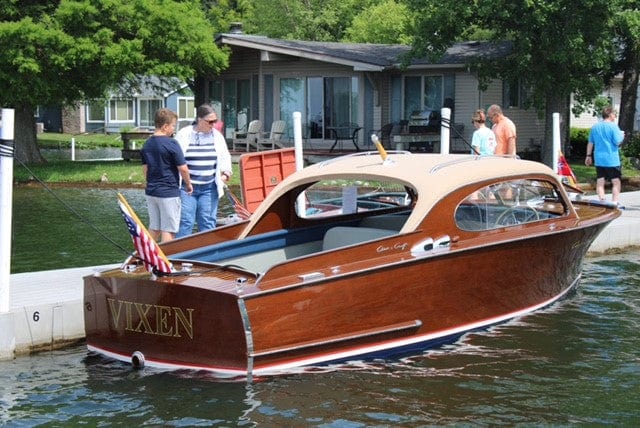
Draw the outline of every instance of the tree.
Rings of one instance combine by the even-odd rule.
[[[145,75],[173,77],[189,81],[198,73],[215,73],[228,65],[228,55],[214,44],[213,31],[196,1],[160,0],[64,0],[58,3],[45,0],[33,0],[26,6],[16,0],[10,0],[0,7],[0,83],[0,106],[15,108],[15,131],[16,159],[27,162],[44,162],[37,148],[34,114],[37,105],[72,105],[79,101],[105,97],[107,91]]]
[[[251,5],[247,5],[244,14],[247,32],[265,35],[273,38],[292,39],[314,41],[338,41],[342,40],[354,17],[371,4],[379,3],[380,0],[254,0]]]
[[[623,1],[621,7],[622,9],[620,13],[616,15],[616,33],[621,43],[622,51],[616,70],[623,73],[623,78],[620,103],[619,126],[624,130],[627,135],[631,135],[634,128],[634,121],[636,110],[637,95],[640,72],[640,11],[634,8],[635,1],[627,4]]]
[[[409,45],[413,42],[412,27],[412,15],[406,4],[400,3],[395,0],[384,0],[381,2],[373,5],[363,10],[353,18],[351,25],[346,30],[346,35],[342,41],[360,43],[404,44]]]
[[[529,90],[529,102],[532,107],[545,112],[545,136],[542,151],[543,162],[552,165],[552,114],[557,111],[561,116],[561,123],[566,130],[570,112],[567,108],[569,98],[572,94],[579,100],[590,100],[600,93],[613,72],[612,66],[617,49],[612,33],[616,9],[613,2],[605,0],[546,0],[524,1],[500,0],[492,2],[460,2],[456,0],[443,0],[436,2],[425,0],[406,0],[417,13],[416,41],[413,46],[414,55],[429,55],[436,59],[454,42],[463,36],[466,28],[479,28],[491,31],[491,38],[497,40],[510,40],[513,44],[512,54],[500,61],[491,63],[482,61],[475,65],[482,82],[486,83],[491,78],[501,78],[512,82],[519,80]]]

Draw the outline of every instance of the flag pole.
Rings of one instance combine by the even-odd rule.
[[[159,247],[159,244],[153,239],[144,225],[140,220],[135,212],[128,203],[122,194],[118,192],[117,194],[120,201],[127,209],[130,214],[133,218],[135,222],[139,225],[144,233],[158,246],[159,251],[159,255],[168,265],[172,265],[164,253]]]

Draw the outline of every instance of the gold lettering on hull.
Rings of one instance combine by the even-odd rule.
[[[160,305],[154,305],[110,298],[107,298],[108,306],[108,310],[110,314],[113,327],[117,330],[122,330],[137,333],[149,334],[179,338],[185,335],[193,340],[193,308],[183,308]]]

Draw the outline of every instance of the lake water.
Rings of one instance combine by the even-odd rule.
[[[469,334],[457,343],[406,359],[353,364],[243,382],[222,382],[203,372],[161,372],[146,368],[137,372],[127,365],[88,355],[83,346],[0,362],[0,423],[9,426],[112,426],[265,426],[378,427],[451,425],[592,426],[640,426],[640,252],[621,255],[588,259],[578,288],[552,307],[486,331]]]
[[[453,425],[640,426],[640,251],[620,255],[586,259],[581,283],[576,290],[550,308],[485,331],[468,334],[457,343],[405,359],[378,361],[309,370],[300,373],[241,382],[221,381],[204,372],[163,372],[146,368],[138,372],[124,364],[89,355],[83,346],[0,362],[0,425],[21,427],[42,426],[264,426],[377,427]],[[55,190],[57,197],[39,189],[15,188],[12,271],[27,271],[120,262],[126,255],[67,210],[58,199],[64,201],[107,236],[131,252],[131,241],[116,206],[116,190],[74,189]],[[121,190],[141,217],[147,218],[142,189]]]
[[[148,225],[148,219],[144,189],[64,188],[55,188],[48,192],[39,186],[18,186],[13,188],[13,213],[11,271],[13,273],[118,263],[124,260],[133,250],[131,238],[120,213],[117,201],[117,192],[122,193],[144,224]],[[220,200],[219,216],[224,216],[233,212],[227,198]]]

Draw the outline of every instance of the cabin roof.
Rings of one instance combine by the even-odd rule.
[[[411,48],[407,45],[393,44],[348,43],[307,41],[275,39],[263,36],[234,33],[224,33],[217,37],[217,43],[254,49],[266,52],[340,64],[350,66],[357,70],[370,71],[382,71],[386,69],[395,69],[400,67],[404,55],[408,54]],[[459,67],[469,63],[474,59],[494,59],[506,56],[511,52],[511,42],[469,41],[453,44],[437,62],[433,62],[426,58],[415,58],[408,67]]]
[[[301,185],[322,180],[343,179],[377,180],[401,182],[415,189],[418,194],[418,200],[414,209],[414,213],[404,227],[404,231],[413,230],[435,203],[457,189],[471,183],[530,174],[547,176],[557,182],[557,178],[552,170],[542,163],[498,156],[482,157],[466,154],[462,155],[452,154],[447,155],[435,154],[390,154],[384,163],[377,152],[362,152],[322,162],[312,165],[287,177],[274,189],[251,217],[251,223],[246,230],[251,230],[254,222],[258,221],[265,211],[279,196]]]

